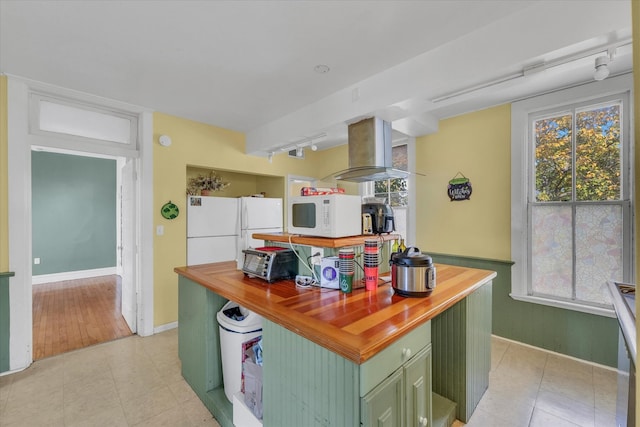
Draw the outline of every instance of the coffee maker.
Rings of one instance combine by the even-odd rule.
[[[371,218],[373,235],[374,234],[392,233],[395,229],[394,215],[391,206],[385,203],[377,202],[370,202],[362,204],[362,214],[369,214]]]

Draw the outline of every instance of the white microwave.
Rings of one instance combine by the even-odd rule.
[[[288,233],[295,234],[334,238],[361,235],[361,217],[362,204],[360,196],[340,194],[331,194],[329,195],[303,196],[289,197],[288,202]]]

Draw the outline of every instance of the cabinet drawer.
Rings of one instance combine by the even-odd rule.
[[[393,343],[370,359],[360,365],[360,397],[364,396],[378,384],[391,374],[417,353],[431,342],[431,326],[430,321],[427,321]]]

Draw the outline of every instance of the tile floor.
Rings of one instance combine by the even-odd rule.
[[[133,336],[38,361],[23,372],[0,377],[0,427],[22,426],[219,426],[182,378],[177,353],[177,328],[146,338]],[[520,426],[543,427],[600,427],[615,426],[616,372],[494,337],[492,341],[492,368],[489,388],[466,427],[516,427]]]
[[[40,360],[21,372],[0,377],[0,427],[61,426],[215,426],[219,425],[181,376],[177,348],[177,328],[143,339],[137,335]]]
[[[489,387],[466,426],[471,427],[610,427],[616,427],[615,420],[617,385],[617,371],[605,368],[494,337],[492,341],[492,368],[490,374]]]

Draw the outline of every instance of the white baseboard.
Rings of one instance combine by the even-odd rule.
[[[117,274],[117,267],[107,267],[109,268],[104,268],[88,270],[75,271],[32,276],[32,284],[34,285],[68,280],[72,280],[96,277]]]
[[[176,321],[177,322],[173,322],[158,326],[159,327],[154,327],[154,334],[164,332],[178,327],[178,322]]]
[[[572,356],[539,347],[521,342],[496,335],[492,334],[492,338],[504,341],[510,343],[534,349],[550,354],[561,357],[573,360],[579,362],[594,366],[604,369],[613,371],[617,371],[617,368],[582,359]]]

